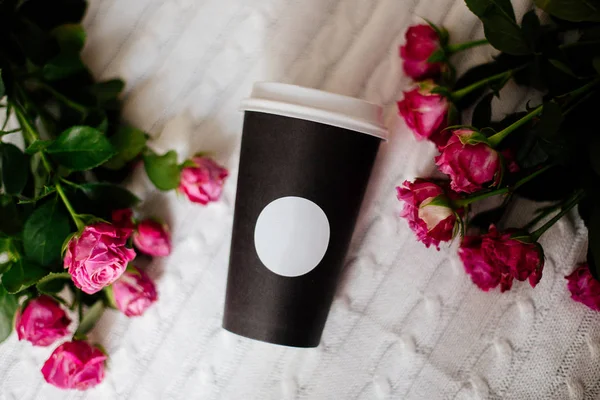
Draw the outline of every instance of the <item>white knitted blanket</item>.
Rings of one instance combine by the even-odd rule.
[[[65,392],[45,384],[39,370],[51,351],[18,341],[15,334],[0,347],[0,399],[138,399],[309,400],[384,399],[589,399],[600,396],[600,315],[570,300],[564,277],[585,254],[587,232],[579,219],[564,220],[543,237],[547,260],[542,281],[536,289],[519,283],[508,293],[483,293],[470,282],[452,248],[429,250],[415,240],[405,221],[398,218],[400,207],[393,188],[404,180],[433,172],[434,146],[417,142],[396,114],[395,102],[410,82],[403,76],[397,52],[406,28],[422,16],[449,28],[453,42],[483,37],[481,25],[460,0],[92,0],[85,22],[89,34],[84,56],[98,78],[122,77],[126,79],[125,118],[154,135],[156,149],[177,148],[182,158],[200,150],[212,150],[232,171],[222,202],[204,208],[172,193],[164,194],[152,190],[140,173],[134,174],[131,187],[145,199],[143,211],[166,219],[173,229],[174,251],[170,257],[153,261],[148,270],[158,281],[160,300],[141,318],[129,319],[113,311],[104,314],[94,338],[111,353],[106,382],[87,392]],[[384,104],[392,139],[381,148],[347,262],[347,271],[332,308],[320,348],[312,349],[287,348],[241,338],[221,329],[242,115],[237,107],[257,80],[282,81],[328,90]],[[476,49],[456,59],[460,71],[490,58],[491,49]],[[513,85],[503,91],[500,113],[512,111],[522,100]],[[521,0],[514,5],[519,16],[531,6]]]

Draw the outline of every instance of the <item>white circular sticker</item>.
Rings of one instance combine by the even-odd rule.
[[[304,198],[291,196],[277,199],[267,205],[260,214],[256,223],[254,235],[255,247],[259,258],[266,268],[279,275],[289,277],[295,277],[303,275],[314,269],[324,257],[329,243],[330,233],[330,226],[326,215],[322,209],[313,202]]]

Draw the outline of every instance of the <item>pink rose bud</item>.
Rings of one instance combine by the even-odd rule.
[[[205,205],[211,202],[217,201],[221,195],[224,182],[228,175],[228,171],[209,158],[197,156],[190,160],[196,165],[192,167],[186,167],[182,170],[179,190],[186,194],[189,200],[193,202]]]
[[[157,222],[151,219],[145,219],[138,224],[133,235],[133,242],[136,248],[143,253],[153,256],[168,256],[171,251],[171,243],[170,234],[166,225]]]
[[[443,63],[429,63],[427,60],[435,51],[441,48],[440,39],[437,32],[431,26],[423,24],[412,26],[408,29],[405,35],[406,42],[404,46],[400,47],[400,55],[403,60],[403,69],[408,76],[416,80],[420,80],[428,78],[435,78],[440,75]]]
[[[593,277],[590,271],[588,263],[584,263],[579,265],[571,274],[565,277],[568,282],[568,289],[571,294],[571,298],[575,301],[579,302],[596,311],[600,311],[600,282]]]
[[[413,132],[417,140],[422,140],[427,139],[433,142],[439,147],[444,146],[452,133],[443,130],[448,124],[448,111],[451,105],[447,98],[440,94],[432,93],[432,90],[438,86],[431,81],[420,82],[419,87],[404,93],[404,99],[398,103],[398,107],[400,114],[404,119],[407,125]]]
[[[105,370],[104,364],[107,357],[101,350],[84,341],[73,341],[66,342],[57,347],[43,366],[41,371],[46,381],[47,382],[59,388],[83,390],[93,387],[102,382],[104,378]]]
[[[120,228],[129,230],[132,233],[135,227],[133,220],[133,210],[129,209],[119,209],[112,212],[111,218],[113,225],[114,225]]]
[[[114,298],[117,308],[129,317],[142,315],[148,307],[150,307],[158,298],[156,289],[153,282],[146,273],[134,267],[133,271],[127,270],[112,286]]]
[[[126,230],[111,224],[100,222],[85,227],[79,236],[75,236],[69,241],[64,259],[64,266],[69,272],[76,287],[88,294],[93,294],[117,280],[125,270],[128,263],[134,259],[136,254],[134,250],[125,246],[130,233]]]
[[[441,148],[441,155],[435,158],[436,164],[441,172],[449,175],[451,182],[451,188],[457,192],[473,193],[482,189],[487,185],[497,183],[501,177],[502,165],[500,156],[498,152],[485,143],[467,144],[468,139],[473,135],[478,133],[468,129],[457,129],[452,132],[452,135],[446,145]]]
[[[15,322],[15,328],[17,332],[19,340],[26,340],[37,346],[49,346],[57,340],[69,334],[68,327],[71,321],[64,310],[60,307],[59,303],[50,296],[43,295],[27,302],[24,308],[17,311]]]
[[[397,193],[398,199],[404,202],[404,207],[400,215],[408,221],[410,229],[414,231],[419,241],[423,242],[428,247],[433,244],[439,249],[439,243],[451,240],[453,236],[457,219],[456,213],[451,207],[444,205],[430,204],[436,197],[445,195],[444,189],[435,183],[421,179],[416,179],[413,183],[405,181],[402,187],[397,187]]]
[[[513,278],[522,281],[528,279],[531,286],[535,287],[540,281],[544,264],[544,255],[541,246],[536,242],[523,241],[515,239],[515,235],[520,236],[513,229],[499,234],[494,225],[491,225],[488,233],[478,237],[465,237],[458,252],[465,266],[465,269],[477,286],[486,291],[500,284],[502,293],[512,287]]]

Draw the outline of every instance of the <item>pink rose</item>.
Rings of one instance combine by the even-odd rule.
[[[502,167],[501,158],[498,152],[485,143],[465,144],[472,135],[477,133],[469,129],[457,129],[452,132],[452,135],[446,145],[441,148],[441,154],[435,158],[436,164],[440,171],[450,176],[452,189],[458,192],[473,193],[482,189],[487,185],[491,183],[497,183],[501,176]]]
[[[438,185],[432,182],[421,179],[417,179],[412,183],[406,180],[401,187],[397,187],[397,193],[398,199],[404,202],[404,207],[400,215],[408,221],[410,229],[414,231],[419,241],[423,242],[428,247],[433,244],[439,249],[439,242],[452,240],[457,220],[456,214],[462,213],[462,209],[456,212],[448,206],[428,204],[437,197],[445,194],[444,190]]]
[[[114,299],[118,309],[122,311],[125,315],[129,317],[142,315],[148,307],[158,299],[156,288],[153,282],[146,273],[134,267],[132,271],[128,270],[112,285]]]
[[[595,279],[590,272],[588,263],[584,263],[579,265],[571,274],[565,277],[568,282],[568,288],[571,294],[571,298],[575,301],[579,302],[596,311],[600,311],[600,282]]]
[[[69,333],[68,327],[71,321],[65,312],[60,306],[59,303],[50,296],[43,295],[27,302],[24,308],[17,311],[15,319],[15,328],[17,332],[19,340],[26,340],[37,346],[48,346]]]
[[[519,235],[513,229],[499,234],[494,225],[491,225],[488,233],[478,237],[465,237],[459,250],[459,254],[468,273],[475,284],[483,290],[486,291],[500,284],[502,292],[511,289],[513,278],[522,281],[528,279],[531,286],[535,287],[540,281],[544,264],[544,255],[541,246],[536,242],[528,242],[526,238],[522,240],[515,239],[515,235]]]
[[[120,228],[108,223],[100,222],[85,227],[79,236],[75,236],[69,241],[64,259],[64,266],[71,275],[74,284],[84,292],[90,294],[96,293],[104,287],[109,285],[119,278],[126,268],[128,263],[134,259],[136,254],[133,249],[126,247],[126,243],[129,236],[128,230]]]
[[[487,291],[498,286],[500,283],[502,292],[511,289],[513,277],[509,274],[505,273],[488,263],[481,250],[482,236],[465,236],[462,242],[458,253],[463,263],[465,270],[470,276],[472,281],[483,291]]]
[[[139,222],[133,235],[133,242],[136,248],[143,253],[153,256],[168,256],[171,251],[171,243],[170,234],[166,225],[157,222],[151,219],[146,219],[140,222]]]
[[[405,35],[406,42],[404,46],[400,47],[400,55],[403,60],[403,69],[408,76],[416,80],[421,80],[427,78],[435,78],[440,75],[443,63],[429,63],[427,60],[435,51],[441,48],[440,39],[437,33],[431,26],[425,24],[412,26],[408,29]]]
[[[417,140],[421,140],[428,139],[433,142],[439,147],[444,146],[450,136],[450,131],[443,131],[448,124],[448,110],[451,105],[447,98],[440,94],[431,93],[437,85],[430,81],[420,82],[419,87],[404,93],[404,99],[398,103],[398,107],[400,114],[404,119],[407,125],[413,132]]]
[[[211,159],[207,157],[194,157],[191,161],[196,165],[193,167],[186,167],[182,170],[179,190],[186,194],[190,201],[205,205],[212,201],[217,201],[220,197],[225,180],[228,175],[228,171],[219,165]]]
[[[134,231],[135,226],[133,220],[133,210],[129,209],[120,209],[112,211],[111,219],[113,224],[114,225],[120,228],[125,229],[130,231],[130,233]]]
[[[515,239],[514,240],[515,232],[510,230],[502,233],[498,233],[494,225],[491,225],[488,234],[483,236],[482,245],[482,250],[489,262],[502,270],[507,271],[517,280],[522,281],[528,279],[531,286],[534,287],[538,284],[542,276],[542,271],[544,264],[544,257],[542,247],[536,242],[531,243]]]
[[[57,347],[43,366],[41,370],[46,382],[63,389],[70,389],[85,390],[101,383],[104,378],[104,363],[107,358],[105,354],[99,349],[84,341],[73,341],[66,342]]]

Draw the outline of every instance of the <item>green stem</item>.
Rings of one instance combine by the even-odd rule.
[[[18,104],[14,103],[13,102],[12,107],[15,111],[18,120],[23,130],[24,135],[26,135],[28,140],[30,144],[40,139],[38,134],[32,126],[26,116],[24,112]],[[51,165],[46,156],[43,152],[40,152],[41,161],[48,172],[51,173],[52,169]]]
[[[0,132],[0,136],[7,134],[16,133],[16,132],[20,132],[22,130],[19,128],[14,128],[16,129],[8,130],[9,131],[1,130]]]
[[[561,212],[560,212],[541,227],[532,233],[531,234],[532,240],[536,241],[552,226],[566,214],[584,198],[585,192],[582,190],[577,190],[569,199],[563,207],[561,207]]]
[[[490,83],[501,80],[510,78],[513,74],[523,68],[522,67],[515,69],[506,71],[489,77],[477,82],[451,93],[451,99],[455,102],[459,100],[465,96],[473,91],[484,87]]]
[[[77,189],[81,189],[81,185],[77,184],[66,179],[61,177],[60,180],[64,183]]]
[[[524,125],[541,113],[543,109],[543,105],[540,105],[535,109],[531,111],[526,115],[519,120],[497,133],[488,138],[488,141],[493,148],[497,147],[503,139],[507,137],[510,133]]]
[[[482,40],[477,40],[463,43],[448,45],[446,49],[449,54],[454,54],[458,52],[479,46],[489,44],[489,41],[486,39],[480,39]]]
[[[24,132],[28,137],[29,142],[32,143],[40,139],[38,134],[31,125],[20,106],[16,102],[13,106],[18,119]],[[83,229],[85,225],[78,216],[67,197],[60,183],[57,181],[55,184],[56,189],[64,204],[71,216],[78,230]],[[52,168],[50,163],[43,152],[39,152],[42,162],[48,173],[52,173]]]
[[[590,93],[587,93],[582,97],[578,99],[572,104],[567,103],[565,106],[566,107],[562,114],[565,116],[577,107],[588,100],[590,100],[588,99],[594,95],[594,93],[592,92],[588,92]]]
[[[537,170],[531,174],[525,177],[518,181],[512,186],[494,190],[483,193],[478,194],[462,199],[454,201],[453,203],[455,207],[462,207],[487,198],[508,193],[513,192],[518,188],[523,185],[545,172],[550,168],[555,165],[551,164],[543,167]]]
[[[60,101],[69,107],[79,112],[84,115],[87,115],[88,111],[87,107],[84,106],[71,100],[50,86],[42,83],[40,86],[43,89],[47,91],[54,96]]]
[[[505,71],[505,72],[497,74],[474,83],[459,90],[452,92],[451,97],[454,102],[458,101],[465,96],[473,91],[485,86],[494,81],[504,79],[511,76],[512,71]]]
[[[510,187],[504,187],[504,188],[493,190],[487,192],[481,193],[475,194],[477,195],[467,197],[463,199],[457,200],[453,202],[456,207],[463,207],[478,201],[491,197],[508,193],[510,192]]]
[[[77,306],[78,318],[78,324],[80,324],[83,318],[83,304],[81,300],[81,291],[76,289],[75,293],[75,297],[73,306]]]
[[[78,230],[82,230],[85,226],[85,225],[78,216],[69,201],[60,183],[56,181],[55,186],[57,191],[75,224],[76,224]]]
[[[558,97],[558,98],[571,97],[576,97],[587,92],[589,90],[595,86],[599,83],[600,83],[600,77],[594,79],[581,87],[563,95],[559,96]]]
[[[564,205],[564,203],[560,203],[559,205],[547,207],[540,210],[538,215],[523,227],[523,229],[527,231],[531,230],[534,226],[549,215],[556,211]]]
[[[493,147],[497,147],[503,139],[515,130],[527,123],[532,119],[543,111],[543,105],[540,105],[525,116],[506,128],[488,138],[489,143]],[[577,99],[577,97],[587,92],[599,83],[600,83],[600,78],[596,78],[581,87],[561,96],[558,96],[558,98],[570,97],[571,99],[563,106],[568,107],[565,112],[570,112],[573,108],[569,103],[574,100],[577,100],[574,105],[577,105],[581,99]]]

